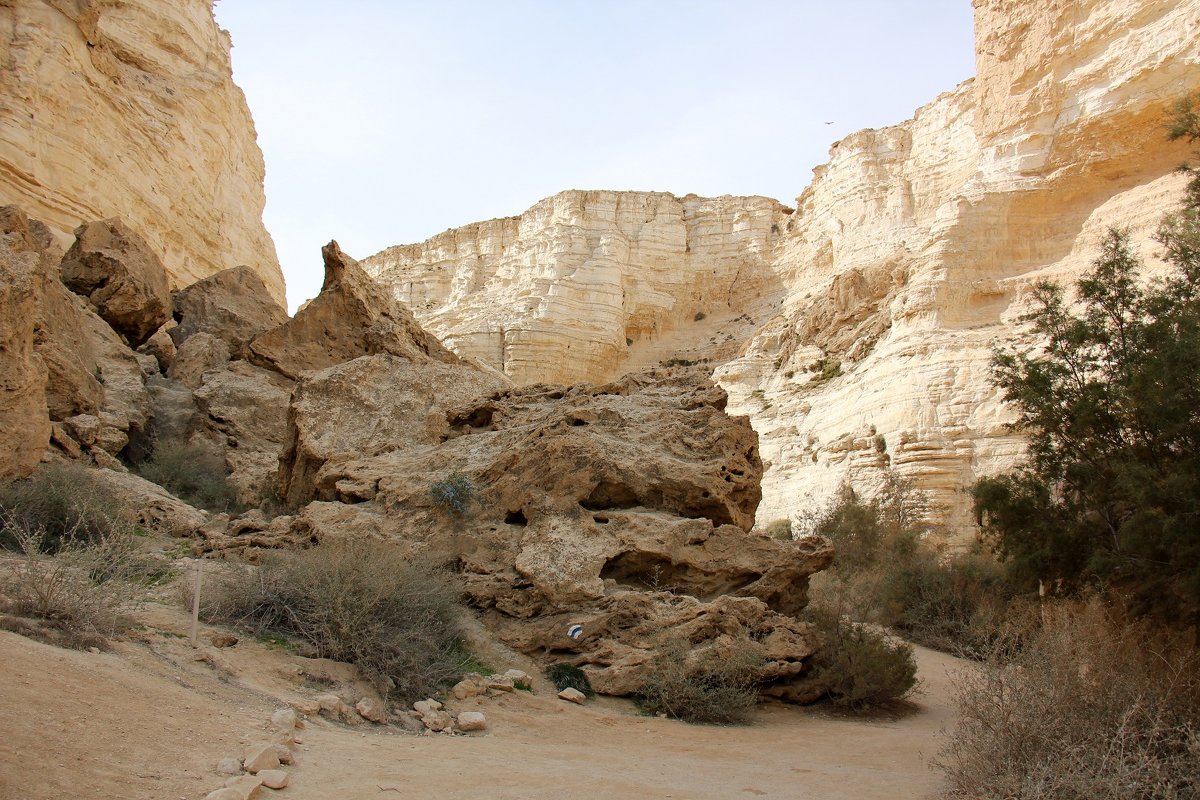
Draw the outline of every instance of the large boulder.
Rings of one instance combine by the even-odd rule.
[[[255,337],[284,323],[288,317],[285,309],[275,301],[261,277],[249,267],[239,266],[209,276],[176,293],[173,300],[173,316],[178,324],[169,333],[176,346],[181,346],[192,334],[203,333],[212,335],[225,342],[233,358],[246,358],[249,352],[248,345]]]
[[[288,409],[294,382],[279,374],[239,360],[231,363],[224,369],[205,372],[202,385],[194,391],[194,398],[200,413],[200,432],[224,450],[227,464],[231,471],[229,482],[234,488],[240,502],[253,506],[276,495],[280,455],[287,440]]]
[[[450,425],[446,409],[473,401],[507,387],[507,380],[498,374],[434,361],[414,362],[406,358],[385,354],[362,357],[307,375],[298,383],[287,419],[287,446],[281,457],[281,497],[291,505],[301,505],[315,499],[333,499],[338,493],[332,484],[317,485],[317,477],[325,463],[331,459],[370,457],[401,448],[437,444],[449,435]]]
[[[34,347],[37,297],[35,287],[39,256],[23,214],[11,207],[0,209],[0,481],[29,475],[39,461],[50,439],[51,427],[45,399],[46,367]]]
[[[417,324],[410,312],[364,272],[353,259],[343,253],[335,241],[322,248],[326,277],[320,295],[301,308],[293,319],[255,338],[249,346],[250,360],[295,380],[303,371],[323,369],[364,355],[391,354],[420,363],[435,361],[452,364],[461,363],[459,359]]]
[[[86,298],[99,315],[133,347],[140,346],[169,319],[171,301],[165,268],[141,236],[127,227],[121,220],[115,218],[83,224],[75,230],[76,240],[61,263],[62,281],[74,292]]]

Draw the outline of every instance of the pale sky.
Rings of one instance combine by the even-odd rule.
[[[541,199],[566,189],[654,190],[705,195],[766,195],[790,204],[810,181],[812,168],[826,161],[831,143],[859,129],[895,124],[974,73],[972,8],[969,0],[535,0],[341,0],[220,0],[216,20],[232,34],[234,78],[247,95],[266,162],[266,225],[275,240],[292,309],[318,292],[323,277],[319,247],[332,238],[357,259],[479,220],[519,214]]]

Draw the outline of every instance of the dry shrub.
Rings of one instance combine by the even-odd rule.
[[[236,493],[228,481],[228,472],[223,455],[213,446],[175,441],[156,440],[150,457],[138,467],[139,476],[157,484],[192,506],[216,512],[235,512],[243,509],[237,499]]]
[[[787,518],[781,518],[771,521],[768,525],[766,531],[767,535],[774,539],[785,541],[789,541],[794,538],[791,520]]]
[[[975,798],[1087,798],[1096,800],[1146,798],[1192,798],[1200,796],[1200,661],[1193,641],[1184,642],[1150,629],[1114,621],[1098,603],[1061,607],[1040,631],[1013,648],[1003,641],[984,663],[957,675],[956,698],[962,720],[947,737],[936,763],[950,779],[953,796]]]
[[[378,542],[344,541],[296,552],[275,552],[264,557],[260,567],[241,570],[220,580],[212,591],[202,594],[202,611],[206,618],[248,627],[260,633],[270,631],[298,637],[312,644],[320,656],[355,664],[377,683],[382,693],[393,692],[405,700],[417,700],[447,686],[461,675],[466,656],[462,643],[460,592],[448,573],[431,565],[409,562],[394,549]]]
[[[711,649],[691,653],[686,642],[673,641],[661,648],[653,664],[652,672],[635,697],[639,706],[649,714],[662,714],[691,723],[734,724],[747,722],[757,703],[760,670],[764,661],[762,646],[755,642],[747,640],[721,653]]]
[[[0,525],[17,549],[17,555],[7,561],[0,579],[4,610],[12,614],[41,620],[44,635],[38,633],[39,626],[32,627],[9,619],[3,627],[58,644],[79,647],[94,646],[123,629],[128,621],[127,616],[144,598],[145,558],[139,554],[132,535],[127,529],[101,534],[69,530],[51,536],[44,528],[32,526],[11,513],[0,513]],[[55,554],[44,553],[44,543],[52,537],[57,545]]]
[[[812,530],[832,541],[837,554],[833,568],[813,579],[813,603],[836,607],[840,613],[860,622],[867,622],[892,628],[913,642],[969,657],[977,657],[990,647],[1007,618],[1019,612],[1018,587],[1007,581],[1001,565],[982,552],[967,552],[946,556],[935,551],[923,540],[916,512],[924,500],[901,480],[892,476],[880,498],[870,503],[859,501],[847,486],[832,507],[813,522]]]
[[[65,543],[79,544],[91,540],[102,540],[125,533],[132,525],[132,521],[104,487],[95,481],[91,471],[75,463],[47,465],[28,478],[0,485],[0,544],[7,549],[21,551],[30,546],[29,535],[36,532],[42,537],[36,544],[36,550],[52,553]]]
[[[832,705],[858,712],[894,706],[913,692],[917,685],[917,669],[912,647],[875,626],[853,621],[842,613],[844,609],[822,603],[812,603],[807,610],[807,616],[816,627],[821,647],[813,657],[812,682],[824,688]]]

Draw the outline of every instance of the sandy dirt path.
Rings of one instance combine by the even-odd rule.
[[[491,730],[486,736],[424,737],[350,734],[323,724],[307,728],[292,798],[399,798],[412,793],[448,798],[575,800],[585,798],[668,798],[686,800],[747,797],[858,800],[935,797],[943,785],[939,776],[927,766],[927,759],[938,747],[936,736],[952,720],[947,675],[960,662],[943,654],[918,648],[920,670],[926,688],[914,713],[899,719],[851,719],[816,711],[780,706],[762,708],[750,727],[693,726],[675,721],[637,716],[627,703],[610,701],[584,707],[571,706],[547,694],[532,696],[523,693],[459,703],[456,710],[480,709],[487,714]]]
[[[915,712],[899,719],[846,719],[825,712],[779,706],[763,707],[750,727],[707,727],[639,716],[623,701],[605,700],[580,707],[557,700],[543,681],[536,692],[461,701],[454,709],[485,711],[490,730],[470,736],[414,736],[374,727],[350,728],[314,720],[302,732],[289,788],[277,793],[262,789],[258,796],[298,800],[420,797],[489,799],[658,798],[918,798],[935,796],[942,783],[925,761],[937,749],[936,733],[952,720],[946,672],[961,662],[943,654],[917,649],[924,689]],[[248,641],[218,653],[215,662],[200,660],[178,633],[151,631],[138,642],[120,644],[112,654],[61,650],[0,631],[0,703],[6,718],[0,737],[0,800],[167,798],[198,800],[223,783],[213,768],[221,757],[239,755],[245,743],[264,738],[266,720],[282,699],[306,693],[286,680],[288,656]]]

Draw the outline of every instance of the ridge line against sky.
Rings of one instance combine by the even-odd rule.
[[[215,18],[232,36],[234,79],[246,93],[267,165],[265,222],[276,243],[292,309],[318,292],[323,279],[319,246],[334,238],[356,259],[477,221],[519,214],[543,198],[570,189],[665,191],[680,195],[763,195],[792,204],[835,141],[860,129],[894,125],[974,73],[973,21],[970,0],[885,1],[747,0],[732,2],[526,0],[439,2],[347,0],[335,8],[315,0],[221,0]]]

